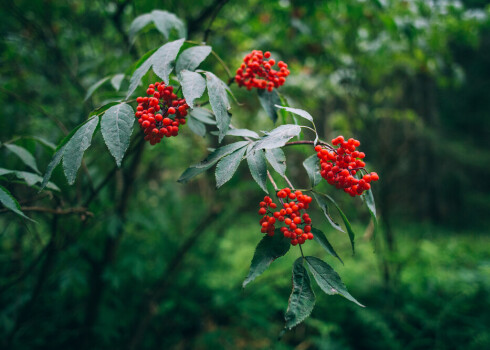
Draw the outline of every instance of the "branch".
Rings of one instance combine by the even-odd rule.
[[[39,212],[48,213],[58,215],[84,214],[85,215],[89,216],[93,216],[93,213],[87,210],[87,208],[81,207],[77,207],[64,209],[58,208],[55,209],[51,208],[35,206],[26,206],[21,208],[22,211]],[[8,209],[0,209],[0,213],[7,212],[10,210]]]
[[[208,39],[210,32],[211,34],[211,29],[212,25],[218,14],[222,8],[229,0],[222,0],[217,6],[215,12],[214,12],[206,30],[205,30],[203,38],[203,42],[206,43]]]

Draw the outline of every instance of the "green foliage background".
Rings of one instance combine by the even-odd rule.
[[[478,349],[490,348],[490,287],[488,213],[490,209],[490,116],[490,8],[485,1],[393,1],[389,0],[299,1],[189,1],[13,1],[0,3],[0,142],[12,141],[33,153],[43,174],[54,151],[27,136],[39,136],[55,145],[97,107],[123,95],[129,81],[125,80],[119,93],[106,82],[84,102],[88,88],[105,76],[130,72],[133,64],[148,51],[162,45],[165,40],[153,26],[146,27],[129,46],[128,27],[136,16],[157,9],[173,12],[187,23],[188,39],[201,42],[215,13],[207,42],[233,71],[251,49],[270,50],[275,58],[288,62],[292,73],[281,90],[291,105],[312,113],[321,135],[327,140],[340,134],[361,140],[371,170],[376,170],[382,179],[372,187],[381,218],[375,254],[370,239],[369,214],[359,201],[323,185],[323,189],[338,200],[357,231],[356,256],[351,256],[348,238],[330,228],[319,211],[312,213],[346,264],[325,255],[313,241],[305,246],[308,255],[322,256],[339,272],[350,291],[366,308],[360,308],[340,297],[317,294],[317,306],[309,319],[277,341],[291,287],[290,272],[298,253],[295,249],[273,263],[268,271],[243,290],[240,285],[247,274],[254,247],[260,239],[256,210],[262,194],[243,164],[234,178],[217,192],[212,171],[185,185],[175,183],[182,171],[206,156],[208,147],[217,147],[216,137],[197,137],[185,127],[181,135],[139,152],[125,161],[127,171],[119,170],[87,208],[93,216],[78,213],[67,215],[25,211],[37,224],[24,223],[12,213],[0,211],[0,345],[17,349],[71,348],[208,349]],[[0,176],[0,185],[7,187],[24,207],[71,208],[83,205],[90,195],[90,186],[100,183],[115,164],[98,133],[84,157],[87,171],[80,171],[75,186],[68,186],[59,166],[51,179],[61,190],[42,194],[9,176]],[[269,130],[274,126],[259,105],[256,94],[231,86],[241,106],[232,104],[233,124],[255,130]],[[286,149],[289,175],[298,186],[308,187],[308,177],[301,164],[313,151],[307,146]],[[1,168],[31,171],[7,147],[0,147]],[[227,80],[226,70],[210,55],[203,65]]]

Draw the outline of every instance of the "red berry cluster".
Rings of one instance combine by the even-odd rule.
[[[139,97],[135,100],[139,103],[135,115],[141,127],[146,135],[144,139],[152,145],[159,143],[164,136],[169,137],[178,135],[179,126],[186,123],[185,117],[189,108],[184,99],[179,99],[173,91],[173,87],[164,85],[166,84],[158,82],[154,84],[150,84],[146,92],[149,97]]]
[[[264,201],[260,202],[260,208],[258,213],[263,216],[260,221],[262,233],[266,233],[270,236],[274,236],[276,222],[284,222],[285,226],[280,228],[285,238],[291,238],[291,245],[303,244],[306,240],[315,238],[311,232],[311,220],[309,215],[305,212],[312,200],[311,196],[303,195],[301,191],[292,192],[288,187],[277,192],[277,195],[283,206],[283,208],[277,211],[271,211],[278,207],[269,196],[264,197]],[[301,214],[302,209],[305,213]]]
[[[371,188],[370,182],[379,180],[378,174],[374,172],[368,173],[364,168],[366,163],[361,159],[365,159],[365,154],[356,150],[360,143],[359,141],[352,138],[345,141],[343,136],[339,136],[332,140],[332,144],[339,147],[336,149],[330,150],[319,145],[314,148],[320,161],[321,169],[321,175],[329,184],[334,185],[337,189],[342,189],[353,197],[357,195],[361,195],[364,191]],[[355,177],[358,170],[364,170],[365,174],[360,178]]]
[[[290,72],[286,63],[279,61],[278,64],[279,71],[275,70],[272,68],[276,63],[274,59],[269,59],[271,55],[270,52],[263,52],[259,50],[253,50],[251,53],[246,55],[239,69],[237,69],[235,78],[239,87],[244,86],[250,91],[253,87],[260,89],[266,89],[270,92],[275,88],[282,86]]]

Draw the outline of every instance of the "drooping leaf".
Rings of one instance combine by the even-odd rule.
[[[287,125],[282,125],[272,130],[271,132],[255,143],[254,149],[271,149],[278,148],[283,146],[292,138],[298,135],[301,131],[301,127],[296,125],[286,124]]]
[[[4,144],[5,147],[11,152],[21,159],[24,164],[33,170],[40,175],[40,171],[38,169],[36,161],[33,155],[23,147],[13,144]]]
[[[155,52],[143,62],[142,63],[134,72],[130,79],[128,90],[126,97],[126,99],[130,99],[129,98],[136,89],[140,83],[143,77],[148,71],[151,67],[152,65],[152,61],[153,55],[157,52]]]
[[[11,194],[7,189],[2,186],[0,186],[0,202],[8,209],[12,211],[18,215],[24,218],[33,222],[35,222],[35,221],[26,216],[21,210],[20,206],[18,202]]]
[[[152,18],[150,14],[144,14],[135,18],[132,22],[129,29],[129,37],[130,43],[133,43],[136,35],[139,31],[152,22]]]
[[[56,167],[60,162],[63,156],[63,155],[66,145],[65,145],[56,151],[47,167],[46,172],[43,178],[40,191],[41,191],[46,187],[49,182],[49,180],[51,177],[52,173]]]
[[[265,151],[265,155],[267,160],[271,165],[275,171],[277,171],[280,175],[284,177],[285,176],[286,168],[286,157],[282,149],[280,148],[274,148],[272,149],[266,149]]]
[[[86,149],[88,149],[91,144],[92,135],[98,125],[99,119],[98,117],[94,117],[77,130],[77,131],[67,143],[64,149],[63,156],[63,167],[67,180],[70,185],[74,183],[77,173],[82,161],[83,155]]]
[[[180,54],[177,60],[176,67],[176,71],[178,75],[182,70],[194,71],[202,63],[211,52],[213,48],[203,45],[205,46],[195,46],[187,49]]]
[[[335,257],[343,264],[343,262],[330,243],[323,232],[320,230],[316,228],[312,227],[311,232],[312,232],[314,236],[314,240],[319,243],[319,245],[323,248],[330,254]]]
[[[36,174],[28,172],[22,171],[11,170],[2,168],[0,168],[0,176],[8,175],[11,174],[15,175],[18,179],[25,181],[27,185],[31,187],[38,183],[42,183],[43,179],[42,177]],[[48,188],[53,190],[60,191],[60,190],[54,183],[50,182],[48,182],[46,186]]]
[[[206,159],[199,163],[192,166],[199,168],[205,167],[209,167],[213,165],[217,162],[223,157],[228,155],[240,148],[244,147],[250,143],[247,141],[241,141],[233,143],[221,147],[217,149],[210,154],[206,158]]]
[[[209,99],[212,109],[216,117],[217,126],[219,131],[219,142],[221,142],[228,130],[230,122],[230,117],[228,111],[231,107],[228,98],[227,94],[228,86],[216,76],[213,73],[207,72],[205,74],[206,76]]]
[[[256,247],[249,272],[242,285],[244,289],[247,284],[253,281],[267,269],[274,260],[285,255],[289,250],[291,245],[289,240],[284,237],[281,231],[278,228],[275,232],[274,236],[265,235]]]
[[[119,91],[123,80],[124,80],[125,76],[126,75],[122,73],[114,75],[111,79],[111,84],[116,91]]]
[[[252,151],[248,154],[247,159],[248,165],[253,178],[266,193],[268,193],[267,186],[266,181],[267,183],[267,168],[266,161],[264,155],[264,150],[258,150],[256,151]]]
[[[373,221],[374,228],[373,235],[373,239],[375,242],[378,225],[376,213],[376,208],[373,194],[371,189],[369,189],[362,194],[361,197],[363,201],[366,205],[367,206]]]
[[[278,117],[277,109],[276,105],[279,105],[281,102],[279,95],[275,89],[270,92],[265,89],[259,89],[257,90],[260,103],[263,108],[266,112],[270,119],[275,123]]]
[[[186,101],[190,108],[194,108],[194,100],[202,96],[206,88],[206,82],[204,78],[203,78],[201,74],[186,70],[181,71],[180,80],[184,97]]]
[[[255,132],[251,130],[247,129],[231,129],[225,134],[228,136],[236,136],[252,138],[259,138],[259,135]]]
[[[220,187],[231,179],[235,173],[247,149],[245,146],[224,157],[218,162],[215,173],[216,177],[216,183],[218,189]]]
[[[186,34],[186,26],[182,20],[172,13],[166,11],[158,10],[153,10],[151,13],[151,17],[156,27],[165,37],[167,39],[169,38],[171,30],[176,28],[179,38],[185,38]]]
[[[24,138],[27,138],[32,139],[37,141],[48,148],[52,150],[53,150],[57,147],[53,143],[41,137],[37,136],[27,136]]]
[[[345,232],[339,224],[335,222],[333,218],[331,216],[328,210],[328,204],[326,199],[324,195],[317,193],[313,192],[313,196],[318,204],[319,206],[322,210],[329,223],[330,223],[332,227],[341,232]]]
[[[309,157],[303,162],[303,165],[307,172],[309,178],[313,188],[314,187],[321,181],[320,166],[319,160],[316,154],[314,154]]]
[[[185,184],[186,183],[196,176],[204,172],[213,166],[211,165],[208,167],[200,167],[202,168],[192,167],[192,166],[186,169],[181,175],[177,181],[177,182]]]
[[[152,55],[151,59],[152,59],[153,70],[157,76],[161,78],[166,84],[169,84],[169,76],[172,71],[174,67],[174,62],[181,47],[186,39],[180,39],[175,41],[170,42],[164,45]]]
[[[197,107],[190,111],[190,113],[193,117],[206,124],[212,125],[216,125],[216,121],[211,118],[214,116],[211,111],[208,110],[204,108],[198,107]]]
[[[119,104],[108,109],[104,114],[101,121],[101,129],[103,138],[110,152],[115,159],[117,166],[120,166],[125,153],[129,145],[135,119],[134,112],[131,106],[127,104]]]
[[[279,105],[275,105],[276,108],[284,109],[285,110],[301,117],[313,122],[313,117],[307,112],[301,109],[294,108],[281,106]]]
[[[101,86],[112,77],[108,76],[98,81],[92,85],[88,88],[85,96],[84,101],[88,100],[97,89]]]
[[[196,134],[197,135],[203,137],[206,135],[206,129],[205,124],[195,118],[191,114],[187,119],[187,124],[190,130]]]
[[[337,209],[343,221],[350,239],[351,244],[353,253],[355,252],[354,242],[355,238],[355,234],[353,230],[351,225],[346,216],[338,205],[333,198],[327,195],[324,196],[329,199],[334,205]]]
[[[315,257],[307,256],[305,259],[307,263],[309,269],[318,285],[325,293],[330,295],[339,294],[343,296],[347,299],[353,302],[362,307],[365,305],[360,304],[348,291],[337,272],[329,265],[325,262]]]
[[[310,279],[307,271],[303,265],[303,258],[299,257],[295,262],[293,266],[292,286],[292,292],[290,296],[287,310],[285,316],[286,323],[285,327],[290,329],[304,321],[311,313],[314,307],[315,301],[315,295],[311,287]]]

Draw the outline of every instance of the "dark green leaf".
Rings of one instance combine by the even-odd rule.
[[[228,111],[231,107],[228,98],[227,94],[228,86],[216,76],[212,73],[206,71],[207,84],[209,99],[212,109],[216,117],[217,126],[219,130],[219,142],[221,142],[228,130],[230,122],[230,117]]]
[[[56,151],[47,167],[46,172],[43,178],[43,180],[41,184],[41,191],[46,187],[49,182],[49,180],[51,177],[53,171],[60,162],[62,158],[66,145],[65,145]]]
[[[0,168],[0,176],[8,175],[11,174],[15,175],[18,179],[25,181],[26,184],[31,187],[38,183],[42,183],[43,179],[42,177],[36,174],[28,172],[22,171],[11,170],[2,168]],[[52,182],[48,182],[46,187],[53,190],[60,191],[60,189],[53,183]]]
[[[311,313],[314,307],[315,301],[315,295],[311,287],[310,279],[306,270],[303,265],[303,258],[299,257],[295,262],[293,266],[292,286],[292,292],[289,299],[288,308],[285,315],[286,324],[286,328],[290,329],[304,321]]]
[[[313,192],[313,196],[324,213],[324,214],[331,225],[334,228],[339,231],[344,232],[345,232],[339,224],[335,222],[331,216],[330,215],[328,209],[328,205],[325,196],[321,194]]]
[[[183,94],[186,101],[190,108],[194,108],[194,100],[202,96],[206,88],[206,82],[202,75],[198,73],[192,72],[187,70],[183,70],[180,76],[180,80],[182,87]]]
[[[275,89],[271,92],[270,92],[265,89],[259,89],[257,90],[260,103],[270,118],[274,123],[276,122],[278,117],[277,112],[277,107],[275,106],[281,103],[278,93]]]
[[[319,245],[323,247],[328,253],[335,257],[339,259],[339,260],[343,265],[343,262],[336,252],[335,251],[333,247],[328,240],[323,232],[320,230],[312,227],[311,231],[314,235],[314,240],[319,243]]]
[[[193,167],[200,168],[204,167],[209,168],[217,162],[223,157],[230,154],[240,148],[244,147],[249,144],[249,141],[241,141],[226,145],[217,149],[210,154],[206,159],[199,163],[194,165]]]
[[[206,128],[204,124],[200,121],[195,118],[191,115],[187,118],[187,124],[190,130],[199,136],[204,137],[206,133]]]
[[[31,221],[35,222],[35,221],[26,216],[21,210],[20,207],[19,203],[17,201],[11,194],[8,190],[1,186],[0,187],[0,202],[8,209],[20,216]]]
[[[313,117],[307,112],[303,110],[295,108],[281,106],[276,104],[275,107],[278,108],[283,109],[287,111],[297,115],[306,119],[312,122],[313,122]]]
[[[325,293],[330,295],[339,294],[343,296],[347,299],[353,302],[362,307],[365,305],[360,304],[347,290],[340,277],[334,269],[329,265],[325,262],[315,257],[308,256],[304,259],[306,259],[307,264],[310,271],[313,274],[314,278],[319,286]]]
[[[120,166],[125,153],[129,145],[135,118],[133,108],[127,104],[119,104],[108,109],[103,116],[101,122],[101,129],[104,140],[110,152],[115,159],[117,166]]]
[[[301,131],[301,127],[296,125],[288,124],[286,125],[282,125],[274,129],[269,133],[261,139],[255,143],[254,149],[269,149],[278,148],[283,146],[293,137],[297,136]]]
[[[275,148],[271,149],[266,149],[265,151],[265,155],[267,160],[271,165],[274,169],[276,171],[282,176],[285,176],[286,168],[286,157],[282,149],[280,148]]]
[[[281,231],[278,228],[275,232],[274,236],[265,235],[257,246],[252,260],[249,272],[243,283],[243,287],[254,280],[266,270],[274,260],[285,255],[289,250],[291,245],[289,240],[284,237]]]
[[[92,135],[98,125],[99,119],[98,117],[94,117],[80,127],[70,140],[67,143],[63,153],[63,167],[67,180],[70,185],[74,183],[77,173],[82,161],[83,155],[86,149],[88,149],[91,144]]]
[[[374,198],[373,194],[371,189],[370,189],[366,191],[360,196],[368,208],[369,211],[372,218],[374,227],[373,236],[373,242],[374,240],[375,242],[378,225],[376,214],[376,210]]]
[[[338,211],[343,221],[350,239],[353,253],[355,252],[354,244],[355,234],[350,223],[345,215],[333,198],[327,195],[324,196],[327,198],[334,204]]]
[[[128,90],[126,97],[127,100],[132,94],[138,86],[140,84],[141,80],[151,67],[152,65],[152,59],[153,55],[152,55],[143,62],[134,72],[130,79]]]
[[[111,76],[107,77],[106,77],[98,81],[92,85],[88,88],[85,96],[84,101],[88,100],[97,89],[112,77],[109,77]]]
[[[180,39],[175,41],[170,42],[164,45],[152,55],[151,60],[152,60],[153,70],[157,76],[161,78],[166,84],[169,84],[169,76],[173,69],[175,59],[185,39]]]
[[[14,144],[4,144],[4,145],[9,151],[13,153],[22,160],[22,162],[37,173],[40,174],[40,172],[38,169],[35,158],[34,157],[31,153],[24,148],[16,145]]]
[[[192,166],[185,170],[181,175],[177,181],[184,184],[186,183],[196,176],[204,172],[209,169],[212,165],[208,166],[210,167],[203,167],[199,168],[193,167]]]
[[[212,50],[210,46],[196,46],[189,48],[182,52],[179,56],[177,60],[176,67],[176,71],[178,75],[182,70],[194,71],[201,64],[211,52]]]
[[[218,162],[215,173],[216,177],[216,183],[218,189],[220,187],[231,179],[236,171],[247,149],[245,146],[224,157]]]
[[[266,181],[267,183],[267,167],[263,150],[259,150],[257,151],[252,151],[248,154],[247,159],[248,165],[253,178],[266,193],[268,193],[267,186]]]
[[[212,125],[216,125],[216,121],[210,118],[214,117],[214,116],[211,111],[208,110],[200,107],[197,107],[190,111],[190,113],[193,117],[206,124]]]
[[[133,43],[135,37],[137,33],[138,32],[150,23],[151,23],[152,19],[151,15],[149,14],[144,14],[135,18],[132,22],[129,29],[129,37],[130,43]]]
[[[179,18],[173,14],[169,12],[160,10],[155,10],[151,12],[151,16],[156,27],[165,37],[167,40],[169,37],[172,29],[176,29],[178,33],[179,38],[185,38],[186,34],[186,28],[184,22]]]
[[[320,172],[320,163],[316,153],[306,159],[303,163],[303,165],[306,170],[310,180],[312,187],[314,187],[319,184],[322,178]]]

